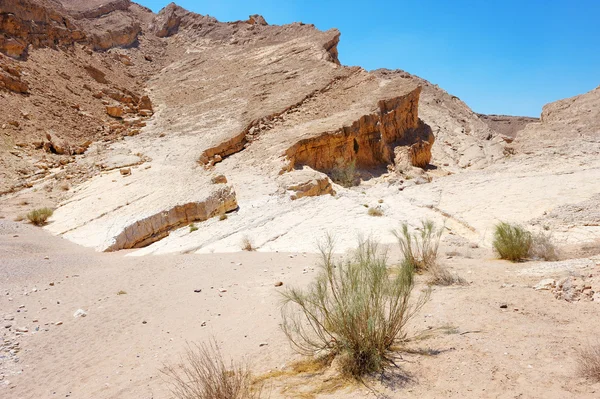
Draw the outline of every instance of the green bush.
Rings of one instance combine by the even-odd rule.
[[[421,221],[421,227],[417,228],[416,232],[410,233],[407,223],[403,223],[400,230],[394,230],[393,233],[397,238],[404,261],[412,266],[418,273],[431,269],[436,264],[440,239],[443,229],[437,229],[434,223],[429,220]]]
[[[379,249],[377,243],[370,240],[361,240],[353,254],[344,260],[335,262],[333,258],[334,242],[329,236],[326,243],[320,246],[322,260],[320,272],[314,282],[305,290],[292,288],[283,292],[284,298],[282,309],[283,322],[282,329],[296,350],[304,355],[337,357],[343,374],[357,378],[369,373],[381,370],[392,361],[390,357],[392,346],[405,338],[405,325],[424,304],[428,297],[428,291],[412,301],[411,296],[415,283],[413,266],[405,262],[389,271],[387,263],[387,254]]]
[[[53,210],[47,207],[45,208],[36,209],[31,211],[26,215],[28,220],[33,224],[37,226],[41,226],[46,224],[47,219],[52,216]]]
[[[358,178],[358,174],[356,170],[356,164],[354,160],[346,164],[343,159],[338,159],[335,166],[332,170],[330,174],[332,181],[344,187],[348,188],[356,185]]]
[[[502,259],[506,259],[515,262],[524,260],[528,255],[532,245],[532,237],[531,233],[519,225],[515,225],[504,222],[500,222],[494,228],[493,247],[500,257]]]

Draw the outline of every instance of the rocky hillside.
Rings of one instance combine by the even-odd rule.
[[[7,111],[2,114],[0,189],[14,199],[42,191],[47,204],[59,207],[47,229],[81,244],[103,250],[147,247],[149,252],[232,250],[245,233],[260,237],[257,246],[264,250],[294,247],[300,234],[315,234],[308,221],[313,217],[334,218],[318,229],[332,228],[349,234],[345,220],[327,210],[350,211],[365,192],[394,193],[453,174],[486,169],[504,161],[516,150],[505,147],[511,133],[472,111],[464,102],[429,82],[403,71],[377,70],[372,72],[340,65],[336,48],[341,35],[336,29],[324,32],[302,23],[274,27],[257,14],[247,20],[224,23],[171,4],[157,14],[128,1],[98,2],[66,0],[58,1],[2,1],[2,27],[0,105]],[[388,212],[395,221],[413,216],[448,217],[447,212],[405,197]],[[477,229],[457,219],[455,227],[470,236]],[[188,236],[182,227],[201,221],[204,228]],[[356,191],[347,187],[361,183]],[[50,34],[56,40],[42,40]]]

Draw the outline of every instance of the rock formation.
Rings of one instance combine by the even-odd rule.
[[[338,165],[352,165],[355,180],[387,181],[392,186],[417,175],[413,182],[428,182],[434,177],[487,167],[505,159],[506,141],[460,100],[428,82],[402,71],[379,70],[372,72],[339,64],[337,48],[341,33],[334,29],[322,33],[309,24],[270,25],[259,15],[251,15],[248,20],[224,23],[170,4],[157,14],[126,0],[100,1],[64,0],[60,2],[33,2],[56,20],[68,21],[57,51],[47,49],[45,42],[3,33],[3,38],[21,40],[30,49],[18,59],[1,56],[0,104],[6,111],[0,120],[7,141],[0,150],[0,192],[16,191],[52,179],[68,179],[74,190],[52,197],[64,199],[46,228],[78,243],[104,251],[150,245],[149,251],[166,250],[187,222],[206,220],[203,225],[211,225],[211,217],[237,208],[236,216],[221,225],[223,237],[235,237],[237,231],[261,227],[290,212],[308,212],[302,208],[308,201],[335,201],[331,195],[346,190],[329,180]],[[187,245],[175,245],[182,250],[208,250],[215,236],[200,229]],[[264,245],[268,248],[290,226],[287,220],[270,230]],[[25,11],[15,9],[16,15],[25,23]],[[212,180],[216,175],[223,176],[216,184]],[[230,191],[224,193],[223,181]]]

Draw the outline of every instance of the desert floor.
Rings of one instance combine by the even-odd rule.
[[[99,253],[76,245],[27,224],[0,219],[0,319],[3,344],[0,348],[0,398],[167,398],[171,396],[160,369],[179,360],[188,342],[205,342],[214,337],[226,356],[249,361],[256,376],[274,375],[302,357],[293,352],[280,328],[280,291],[292,285],[304,286],[317,274],[317,254],[301,254],[250,252],[219,254],[131,257],[127,252]],[[590,383],[577,375],[577,351],[595,341],[600,333],[600,303],[588,301],[568,302],[555,299],[551,292],[532,289],[541,279],[569,275],[589,278],[599,271],[599,260],[550,263],[527,262],[517,264],[496,260],[489,249],[445,245],[440,251],[440,261],[469,282],[469,286],[435,287],[428,303],[411,323],[406,353],[399,353],[398,368],[364,385],[344,384],[337,392],[324,389],[332,375],[331,370],[266,379],[266,390],[271,398],[304,397],[558,398],[599,398],[600,384]],[[87,317],[73,317],[78,308],[87,311]],[[399,256],[393,247],[389,256],[392,262]]]

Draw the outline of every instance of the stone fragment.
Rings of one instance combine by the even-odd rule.
[[[553,289],[556,285],[556,280],[552,279],[543,279],[545,280],[541,280],[534,288],[536,290],[549,290]]]

